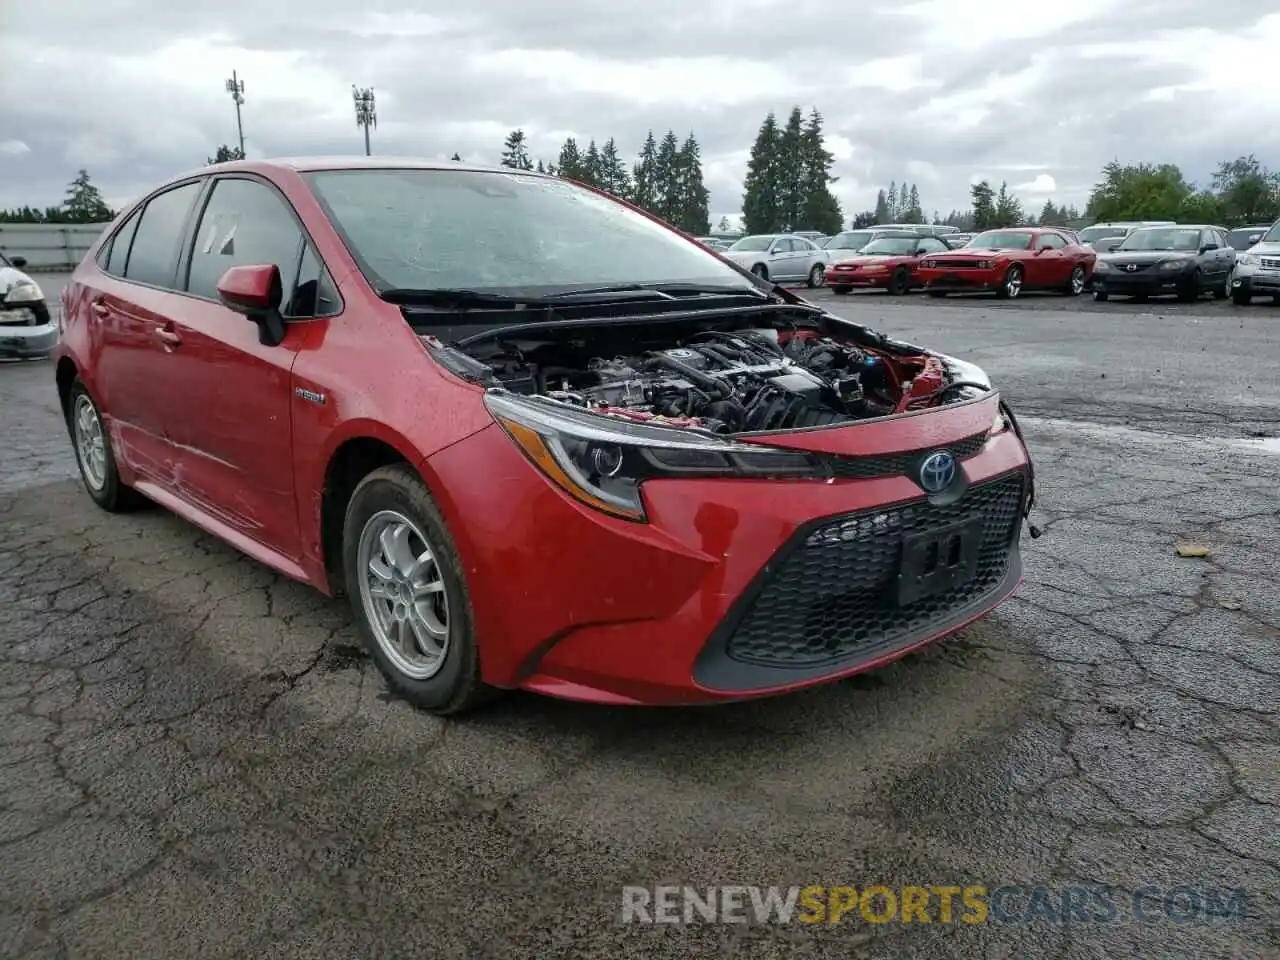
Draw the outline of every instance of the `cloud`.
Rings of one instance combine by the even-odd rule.
[[[1280,125],[1258,122],[1275,111],[1267,88],[1246,65],[1264,63],[1280,42],[1280,18],[1252,0],[1126,0],[1121,18],[1112,2],[1080,0],[1068,6],[1007,0],[924,0],[858,8],[856,35],[833,28],[830,0],[652,0],[640,8],[574,0],[478,0],[452,5],[376,0],[356,7],[333,0],[227,0],[215,5],[176,5],[153,0],[98,0],[67,15],[63,3],[25,3],[8,10],[1,45],[0,128],[13,138],[0,145],[0,206],[56,204],[78,168],[87,167],[107,197],[132,197],[163,179],[201,164],[220,144],[237,142],[235,108],[223,84],[234,68],[245,82],[244,129],[249,156],[354,153],[364,148],[351,103],[351,84],[374,87],[379,107],[374,152],[496,161],[506,132],[523,127],[535,156],[553,161],[565,136],[602,141],[611,137],[635,152],[648,130],[698,134],[715,218],[739,212],[747,152],[766,111],[822,110],[839,179],[835,191],[850,216],[873,205],[876,193],[893,181],[917,184],[925,210],[963,208],[973,180],[1008,181],[1025,200],[1083,204],[1102,164],[1114,158],[1178,163],[1192,179],[1204,181],[1218,161],[1242,154],[1280,157]]]

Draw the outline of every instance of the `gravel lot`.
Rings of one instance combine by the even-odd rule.
[[[109,518],[81,494],[46,363],[0,364],[0,899],[0,957],[144,958],[425,957],[1276,957],[1280,943],[1280,598],[1275,587],[1279,554],[1280,383],[1280,309],[1106,304],[1030,297],[1018,304],[815,294],[856,319],[985,365],[1021,414],[1039,468],[1042,539],[1024,544],[1028,580],[1015,599],[959,637],[876,674],[790,698],[704,710],[618,711],[515,695],[468,719],[440,722],[389,698],[355,642],[345,607],[273,574],[161,510]],[[622,926],[621,886],[658,884],[1101,884],[1248,888],[1253,916],[1230,922],[907,924]],[[1184,539],[1210,548],[1207,560],[1175,555]]]

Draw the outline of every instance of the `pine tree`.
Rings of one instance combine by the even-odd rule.
[[[919,194],[917,185],[912,184],[909,191],[908,195],[906,215],[906,222],[911,223],[924,223],[924,215],[921,208]]]
[[[780,229],[787,231],[802,229],[801,223],[806,192],[803,132],[803,118],[799,106],[793,108],[781,136],[777,162],[777,180],[781,213]]]
[[[239,160],[244,160],[244,155],[239,147],[231,147],[224,144],[218,146],[213,157],[206,159],[209,165]]]
[[[1007,227],[1018,225],[1025,217],[1019,201],[1009,192],[1007,182],[1003,182],[996,197],[994,215],[994,226]]]
[[[506,139],[500,165],[521,170],[532,170],[533,166],[528,153],[525,133],[520,128],[511,132]]]
[[[987,230],[997,226],[996,217],[995,193],[988,181],[984,180],[971,186],[972,211],[973,229],[980,231]]]
[[[781,144],[781,133],[774,113],[770,112],[762,124],[752,148],[745,179],[742,211],[745,231],[750,234],[776,232],[781,226],[782,217],[780,192],[777,171],[778,154]]]
[[[885,190],[882,189],[878,191],[874,212],[874,224],[886,224],[891,222],[891,212],[889,206],[889,202]]]
[[[583,161],[576,141],[572,136],[565,140],[559,154],[557,164],[560,176],[573,180],[583,180]]]
[[[691,131],[679,150],[676,158],[677,180],[679,192],[679,212],[675,222],[682,230],[694,235],[704,235],[710,231],[709,193],[704,183],[699,145]]]
[[[899,223],[899,205],[896,181],[891,181],[887,196],[887,208],[888,222],[893,223]]]
[[[678,163],[679,143],[673,131],[669,130],[659,144],[655,167],[655,213],[664,220],[674,223],[679,214],[681,201]]]
[[[455,152],[450,159],[455,162],[461,162],[461,158],[459,153]]]
[[[69,185],[62,207],[62,222],[79,223],[99,223],[112,220],[115,214],[107,205],[97,187],[92,184],[86,169],[80,169],[76,177]]]
[[[656,212],[657,200],[657,159],[658,149],[656,140],[652,130],[650,130],[641,149],[638,161],[634,168],[633,201],[639,206],[651,212]]]
[[[581,181],[595,187],[601,187],[602,171],[601,155],[594,138],[589,143],[588,148],[583,158],[580,174]]]
[[[838,180],[830,174],[836,158],[825,147],[823,132],[823,117],[815,108],[811,111],[801,136],[802,178],[803,195],[799,220],[803,227],[792,227],[819,231],[825,234],[833,234],[840,231],[844,219],[839,203],[830,189],[830,185]]]
[[[625,162],[619,152],[615,139],[611,137],[605,144],[600,153],[599,169],[600,187],[616,197],[626,199],[630,197],[632,190],[631,179]]]
[[[537,173],[546,173],[545,166],[540,158],[537,162],[535,169]]]
[[[717,232],[722,233],[727,233],[732,231],[731,224],[727,216],[722,216],[717,225]]]

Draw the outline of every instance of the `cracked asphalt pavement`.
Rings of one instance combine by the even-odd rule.
[[[1020,414],[1038,467],[1042,539],[1024,542],[1027,581],[1011,602],[958,636],[877,673],[787,698],[699,710],[611,710],[514,694],[470,717],[442,722],[390,698],[356,643],[346,606],[278,576],[160,509],[108,517],[81,492],[46,362],[0,364],[0,957],[12,958],[573,957],[1276,957],[1280,951],[1280,440],[1280,312],[1205,305],[1170,313],[1037,304],[951,304],[829,297],[845,314],[984,365]],[[1249,915],[1226,921],[954,924],[622,925],[621,887],[662,883],[796,885],[1020,884],[1246,888]],[[1183,541],[1208,547],[1208,558],[1178,557]]]

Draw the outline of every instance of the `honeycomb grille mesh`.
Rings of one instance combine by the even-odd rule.
[[[971,487],[956,504],[933,506],[923,499],[831,519],[811,531],[776,564],[728,640],[726,651],[734,660],[776,667],[809,667],[859,654],[874,655],[935,622],[940,623],[998,587],[1004,578],[1023,503],[1025,478],[1020,470]],[[980,516],[982,535],[975,577],[945,592],[900,607],[895,602],[903,538]]]

